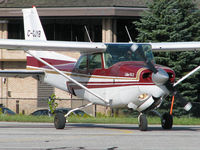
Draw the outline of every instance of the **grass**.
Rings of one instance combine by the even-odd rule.
[[[194,117],[188,118],[184,117],[180,118],[175,117],[174,120],[174,124],[177,125],[200,125],[200,118],[192,118]]]
[[[27,115],[2,115],[1,113],[0,117],[0,121],[16,122],[53,122],[53,117],[43,116],[33,116],[29,115],[31,116]]]
[[[95,118],[93,117],[82,117],[72,116],[68,118],[68,122],[71,123],[88,123],[107,124],[138,124],[138,122],[137,118],[127,117],[107,117],[103,116]],[[46,122],[53,123],[54,118],[53,117],[43,116],[37,116],[19,115],[9,115],[11,116],[5,115],[0,115],[0,121],[4,121],[25,122]],[[174,117],[174,125],[200,125],[200,118],[190,118],[184,117],[180,118]],[[148,123],[151,124],[160,124],[160,118],[156,117],[148,117]]]

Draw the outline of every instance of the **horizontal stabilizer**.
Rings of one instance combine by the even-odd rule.
[[[98,43],[80,42],[74,42],[56,41],[50,41],[32,40],[22,40],[4,39],[0,39],[0,48],[10,49],[21,50],[27,50],[52,51],[69,51],[74,52],[89,53],[100,52],[104,52],[106,49],[106,47],[104,43]]]
[[[0,70],[0,77],[10,77],[25,78],[31,76],[35,78],[37,78],[39,76],[44,76],[45,74],[45,72],[41,70],[42,71],[28,70]]]

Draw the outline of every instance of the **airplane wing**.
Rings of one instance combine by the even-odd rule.
[[[104,43],[78,42],[74,42],[56,41],[51,41],[33,40],[22,40],[4,39],[0,39],[0,48],[10,49],[23,50],[30,50],[55,51],[68,51],[84,53],[105,52],[104,51],[106,50],[106,46]]]
[[[85,53],[89,53],[102,52],[106,51],[106,46],[104,43],[86,42],[82,42],[54,41],[31,40],[24,40],[4,39],[0,39],[0,48],[8,49],[23,50],[34,50],[32,49],[39,51],[67,51]],[[200,42],[162,42],[158,43],[146,43],[151,45],[154,52],[173,51],[193,51],[200,50]]]
[[[147,44],[151,44],[152,48],[152,51],[157,52],[161,52],[166,51],[164,52],[171,51],[177,51],[175,52],[180,51],[193,51],[200,50],[200,42],[162,42],[164,43],[160,42],[162,43],[149,43]]]
[[[38,78],[38,76],[44,76],[45,74],[45,72],[41,70],[37,71],[33,70],[0,70],[0,77],[10,77],[25,78],[31,76],[35,78]]]

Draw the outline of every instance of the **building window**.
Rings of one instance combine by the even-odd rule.
[[[130,42],[130,40],[128,36],[127,32],[125,28],[126,25],[128,29],[131,37],[132,39],[132,41],[136,42],[136,38],[138,33],[136,29],[134,24],[132,23],[135,21],[139,19],[137,18],[133,19],[129,19],[125,18],[123,19],[117,19],[117,42]]]
[[[89,39],[84,26],[86,26],[88,30],[90,37],[93,42],[101,42],[102,40],[102,30],[101,19],[68,19],[62,18],[64,19],[43,19],[41,20],[43,25],[46,36],[48,40],[70,41],[89,41]]]
[[[9,20],[8,25],[8,39],[24,39],[24,30],[23,21],[21,20]]]
[[[61,18],[57,19],[57,18],[52,19],[46,18],[41,17],[41,20],[44,31],[48,40],[68,41],[89,41],[88,35],[86,33],[84,26],[86,26],[88,30],[90,37],[93,42],[101,42],[102,40],[102,30],[101,19],[85,19],[79,18],[81,19],[65,18]],[[24,31],[23,20],[21,19],[10,19],[8,25],[8,38],[11,39],[24,39]]]

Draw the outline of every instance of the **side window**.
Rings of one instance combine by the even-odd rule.
[[[102,65],[101,54],[91,54],[93,55],[89,55],[89,69],[95,69],[102,68]]]
[[[105,67],[106,68],[108,68],[113,65],[113,62],[112,57],[110,53],[104,53]]]
[[[85,70],[87,69],[87,55],[82,55],[84,56],[81,56],[76,65],[77,70],[78,69]]]

